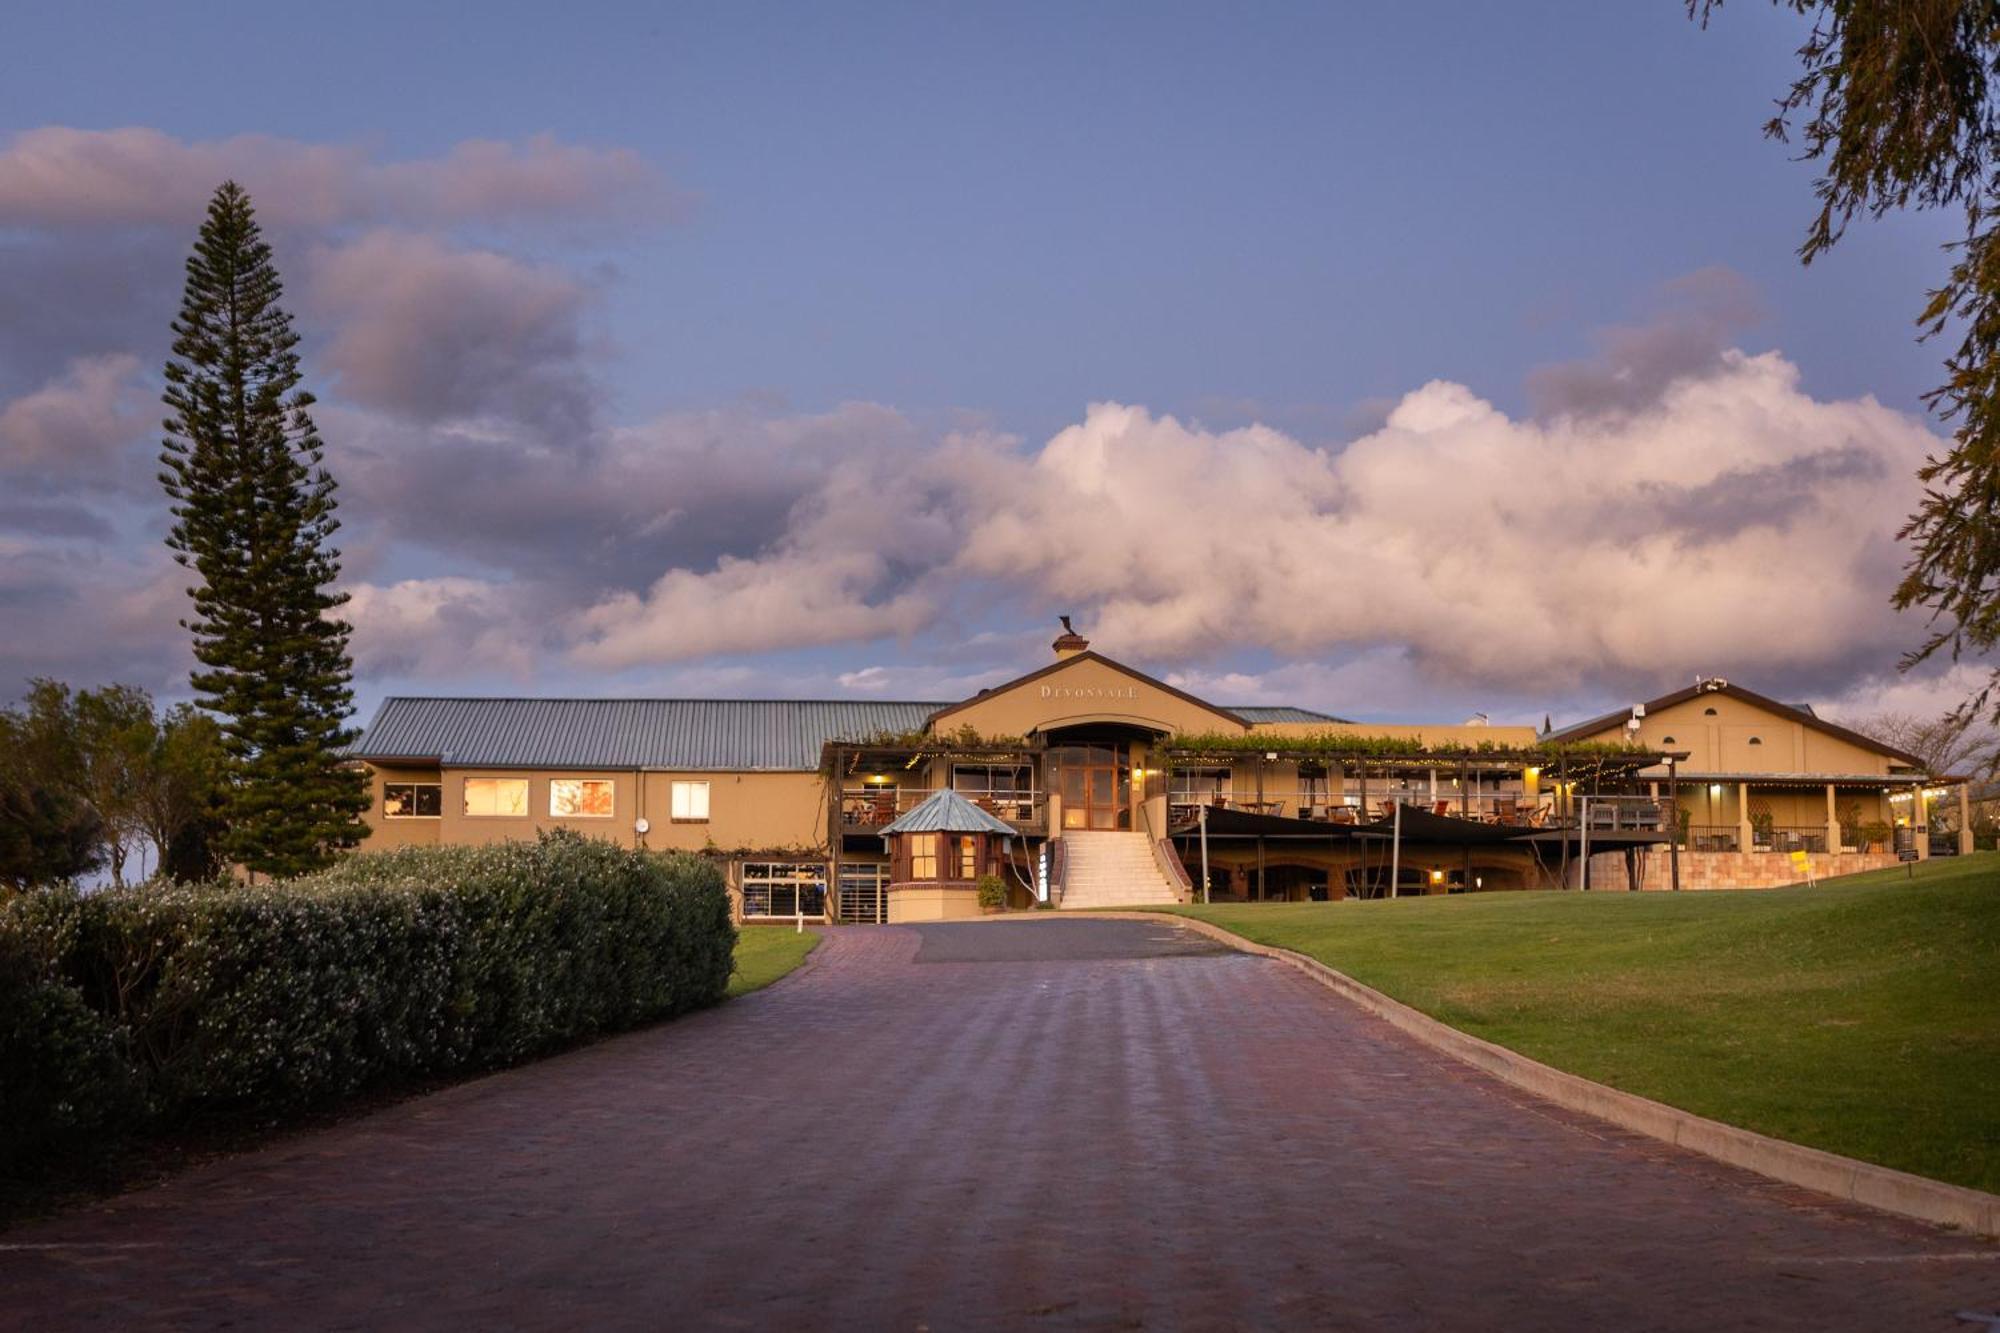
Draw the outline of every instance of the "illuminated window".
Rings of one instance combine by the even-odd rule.
[[[610,818],[614,811],[614,783],[609,779],[555,779],[550,782],[549,814],[554,817],[577,818]]]
[[[528,780],[516,778],[466,778],[464,782],[463,802],[465,815],[469,817],[505,817],[522,818],[528,815]]]
[[[743,913],[746,919],[765,917],[824,916],[826,912],[826,868],[824,863],[809,862],[744,863],[741,874]],[[843,880],[848,876],[844,867]]]
[[[670,818],[676,822],[707,822],[710,814],[710,784],[706,781],[676,781],[671,784]]]
[[[970,880],[977,878],[978,871],[977,858],[977,838],[972,835],[959,838],[959,879]]]
[[[432,818],[441,816],[441,795],[442,787],[440,783],[386,783],[383,789],[383,814],[385,818]]]
[[[908,836],[911,859],[911,879],[916,880],[938,878],[938,835],[934,833],[915,833]]]

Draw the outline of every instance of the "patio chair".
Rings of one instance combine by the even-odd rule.
[[[1439,799],[1434,804],[1434,813],[1439,816],[1447,816],[1450,812],[1452,802],[1447,799]]]

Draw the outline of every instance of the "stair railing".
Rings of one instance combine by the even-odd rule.
[[[1193,901],[1194,890],[1191,878],[1170,839],[1157,834],[1153,827],[1149,805],[1144,803],[1139,808],[1156,865],[1167,880],[1173,885],[1177,900],[1186,903]]]

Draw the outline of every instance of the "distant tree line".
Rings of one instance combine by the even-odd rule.
[[[36,680],[22,704],[0,711],[0,883],[15,891],[50,882],[84,879],[106,872],[117,886],[146,873],[187,881],[214,878],[220,871],[224,755],[221,730],[213,719],[184,703],[159,711],[145,690],[123,684],[79,692],[53,680]]]

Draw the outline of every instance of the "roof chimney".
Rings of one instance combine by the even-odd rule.
[[[1069,615],[1059,616],[1064,632],[1051,644],[1058,659],[1063,660],[1074,656],[1088,649],[1089,641],[1075,632]]]

